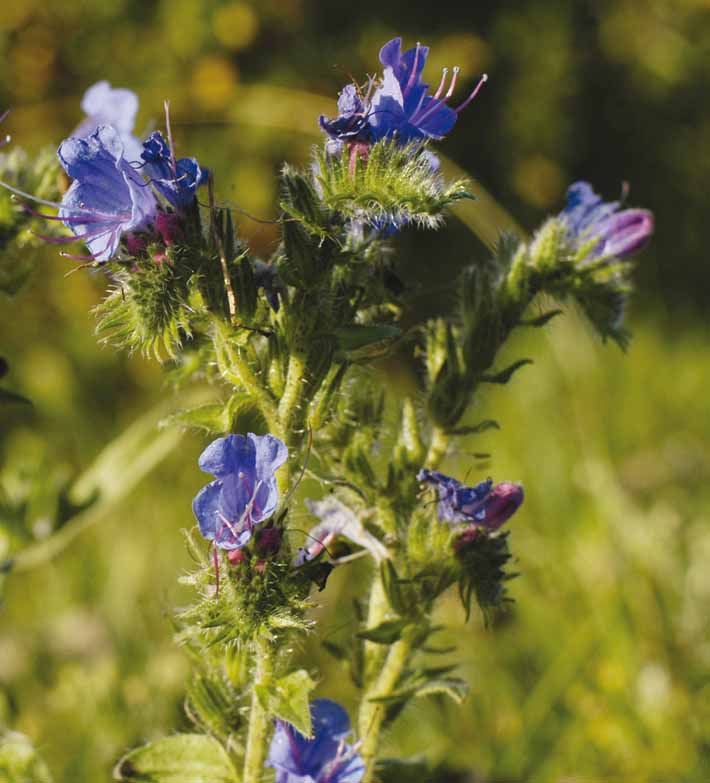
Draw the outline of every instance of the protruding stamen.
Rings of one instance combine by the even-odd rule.
[[[454,110],[458,113],[463,110],[474,99],[483,85],[488,79],[488,74],[483,74],[480,79],[478,83],[472,92],[466,100]]]
[[[442,77],[439,85],[433,97],[434,99],[438,99],[443,91],[448,73],[448,68],[444,67],[442,71]]]
[[[448,90],[444,98],[444,101],[448,100],[453,94],[460,69],[457,65],[453,69],[453,73],[451,82]]]
[[[420,42],[417,42],[414,59],[411,72],[408,81],[402,95],[406,96],[409,92],[413,85],[416,79],[417,73],[420,50],[421,46]]]
[[[166,124],[166,131],[168,138],[168,144],[170,152],[170,162],[174,178],[177,178],[176,161],[172,137],[170,118],[170,108],[169,101],[165,99],[164,103]]]

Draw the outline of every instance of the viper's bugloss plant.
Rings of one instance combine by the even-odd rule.
[[[417,281],[400,279],[396,266],[399,230],[437,230],[456,201],[473,197],[464,181],[447,182],[429,143],[446,138],[487,77],[457,104],[453,100],[459,68],[444,73],[433,92],[423,78],[429,47],[419,44],[403,52],[399,37],[380,48],[382,76],[345,86],[338,99],[338,117],[318,121],[324,137],[306,171],[285,165],[280,174],[280,241],[269,258],[257,258],[238,235],[229,209],[216,203],[210,174],[194,158],[175,156],[169,125],[143,141],[133,137],[137,100],[132,93],[100,82],[85,94],[86,120],[59,146],[58,161],[72,182],[47,188],[46,159],[0,158],[4,187],[14,195],[1,205],[6,251],[29,219],[55,227],[49,241],[83,241],[86,265],[104,271],[110,281],[107,296],[97,309],[99,337],[119,348],[145,351],[166,362],[178,392],[205,385],[212,400],[175,413],[164,424],[194,427],[209,440],[196,464],[213,478],[192,501],[198,532],[185,533],[195,568],[182,579],[194,589],[194,601],[176,614],[177,636],[193,663],[186,710],[196,730],[132,751],[116,768],[118,780],[173,781],[165,759],[183,759],[195,780],[256,783],[272,768],[279,783],[370,783],[376,779],[381,733],[412,700],[438,693],[463,701],[467,684],[432,659],[433,612],[442,594],[457,585],[467,618],[475,599],[486,621],[510,604],[511,530],[525,522],[523,487],[511,481],[460,481],[439,470],[456,439],[498,429],[498,422],[472,420],[471,412],[482,385],[505,385],[530,359],[522,358],[500,367],[499,353],[515,329],[544,326],[561,310],[531,311],[537,301],[574,302],[601,336],[626,345],[625,306],[631,290],[631,255],[647,241],[654,227],[650,212],[605,202],[584,182],[570,186],[567,205],[528,237],[503,234],[487,258],[463,258],[451,286],[459,301],[420,321],[403,306],[402,291]],[[328,699],[311,700],[318,672],[298,667],[295,651],[318,627],[310,612],[333,571],[361,557],[369,561],[368,583],[356,584],[358,619],[348,638],[324,645],[345,666],[356,692],[357,719],[352,730],[346,710]],[[413,369],[418,386],[403,398],[390,383],[381,361],[394,354]],[[323,495],[304,500],[295,492],[305,476]],[[58,214],[35,211],[32,200]],[[196,199],[201,185],[209,185],[205,199]],[[188,508],[181,523],[192,525]]]

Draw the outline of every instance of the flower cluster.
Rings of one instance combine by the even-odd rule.
[[[49,220],[59,220],[72,233],[71,237],[51,238],[50,242],[84,241],[89,251],[87,256],[70,256],[79,260],[102,263],[116,257],[124,238],[129,256],[139,252],[154,240],[168,245],[181,235],[180,224],[183,215],[194,202],[197,188],[206,181],[206,175],[194,158],[175,159],[172,150],[160,132],[155,132],[142,144],[133,134],[139,99],[131,90],[113,88],[105,81],[93,85],[85,94],[81,105],[87,116],[70,137],[60,144],[57,153],[60,164],[72,182],[59,203],[42,200],[4,183],[0,184],[24,198],[58,209],[58,217],[39,215]]]

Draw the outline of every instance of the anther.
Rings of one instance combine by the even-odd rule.
[[[448,100],[453,94],[460,69],[457,65],[453,69],[453,73],[452,78],[449,89],[446,94],[444,100]]]
[[[470,103],[471,103],[476,96],[483,85],[488,79],[488,75],[484,73],[481,77],[478,83],[472,92],[466,100],[454,110],[458,113],[463,110]]]
[[[448,73],[448,68],[444,67],[442,71],[442,77],[439,85],[433,97],[434,99],[438,99],[443,91]]]

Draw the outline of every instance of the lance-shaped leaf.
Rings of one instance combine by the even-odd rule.
[[[114,769],[114,779],[123,783],[238,783],[238,775],[229,756],[221,744],[212,737],[196,734],[181,734],[167,737],[134,750],[125,755]]]
[[[481,376],[481,380],[490,383],[503,384],[507,384],[515,372],[526,365],[533,364],[532,360],[526,358],[515,362],[500,372],[490,375],[488,374]]]

